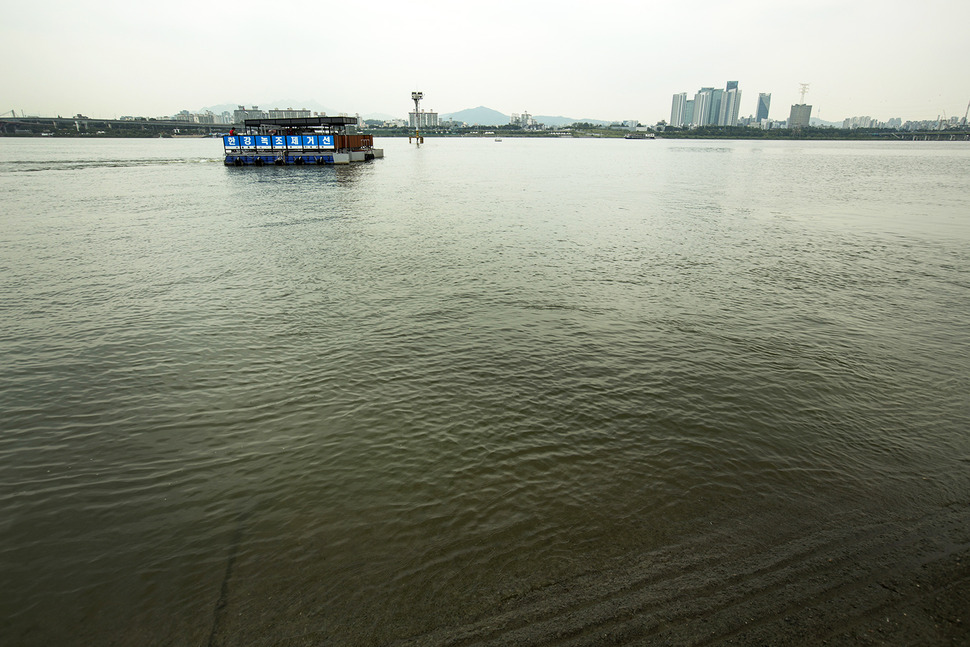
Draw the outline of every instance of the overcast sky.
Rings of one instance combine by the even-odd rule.
[[[165,1],[145,4],[124,0],[50,0],[41,4],[5,1],[0,24],[0,110],[45,115],[158,116],[225,103],[267,104],[278,100],[315,101],[338,113],[384,113],[405,118],[413,89],[425,92],[423,107],[445,113],[482,105],[504,112],[618,120],[635,119],[651,124],[669,118],[672,93],[740,81],[742,115],[753,114],[759,91],[772,93],[771,118],[786,119],[790,104],[799,101],[799,83],[811,84],[805,101],[814,106],[813,115],[832,121],[863,114],[878,118],[933,119],[942,114],[962,117],[970,100],[970,5],[967,0],[833,0],[770,2],[747,0],[548,2],[410,0],[333,3],[301,0]]]

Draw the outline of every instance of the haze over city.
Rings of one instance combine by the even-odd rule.
[[[595,3],[522,3],[503,1],[471,5],[429,0],[324,6],[303,0],[191,3],[183,1],[138,5],[106,0],[79,3],[53,0],[39,21],[36,7],[23,3],[7,5],[0,29],[0,55],[4,61],[3,110],[45,115],[84,113],[91,116],[156,115],[226,103],[266,103],[282,99],[316,102],[341,112],[406,116],[412,89],[425,91],[425,106],[444,114],[483,104],[506,113],[521,112],[653,123],[670,117],[671,94],[737,79],[742,90],[741,115],[753,114],[759,91],[772,93],[772,115],[782,118],[799,98],[799,82],[812,84],[805,101],[814,106],[813,117],[834,121],[860,114],[907,120],[963,115],[970,95],[965,68],[970,56],[970,40],[966,35],[970,5],[950,0],[928,0],[919,4],[865,0],[849,3],[826,0],[769,5],[748,0],[730,3],[699,0],[688,7],[617,0]]]

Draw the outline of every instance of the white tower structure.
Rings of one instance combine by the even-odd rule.
[[[412,91],[411,97],[415,104],[414,119],[415,133],[413,136],[409,136],[409,143],[413,140],[418,144],[423,143],[423,138],[419,132],[419,123],[418,118],[420,113],[419,106],[421,99],[423,99],[423,92],[419,91]]]

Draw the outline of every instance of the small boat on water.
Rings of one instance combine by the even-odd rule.
[[[347,126],[356,125],[358,119],[350,117],[308,117],[304,118],[245,119],[243,132],[224,135],[225,164],[229,166],[306,165],[348,164],[352,162],[366,161],[383,157],[383,150],[374,148],[372,135],[353,134]]]
[[[638,140],[647,139],[654,139],[656,138],[654,133],[631,133],[624,136],[624,139],[634,139]]]

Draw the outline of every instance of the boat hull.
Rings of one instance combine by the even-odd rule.
[[[257,154],[226,154],[224,162],[226,166],[253,166],[316,165],[337,165],[383,158],[383,149],[371,149],[363,151],[315,153]]]

